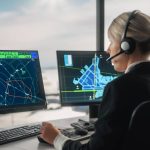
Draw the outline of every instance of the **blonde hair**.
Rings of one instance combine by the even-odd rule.
[[[145,14],[140,11],[138,11],[130,21],[130,22],[127,28],[127,32],[126,37],[130,37],[134,39],[139,47],[145,50],[142,51],[150,51],[150,16],[149,16]],[[129,17],[132,12],[125,12],[121,14],[116,18],[115,18],[109,27],[108,31],[116,40],[121,41],[123,37],[122,37],[124,34],[127,22],[128,22]]]

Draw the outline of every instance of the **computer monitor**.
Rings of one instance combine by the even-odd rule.
[[[46,100],[45,96],[43,83],[39,58],[38,51],[32,50],[0,50],[0,113],[6,113],[22,111],[29,111],[39,109],[45,109],[46,107]]]
[[[92,104],[100,104],[102,101],[102,97],[104,89],[107,83],[119,76],[119,75],[114,69],[110,62],[105,61],[110,56],[104,51],[75,51],[59,50],[57,51],[58,73],[59,80],[60,98],[62,106],[67,106],[84,105],[88,105],[92,106]]]

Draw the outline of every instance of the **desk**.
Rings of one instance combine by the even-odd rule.
[[[17,141],[2,145],[0,145],[0,150],[54,150],[54,148],[53,147],[48,145],[48,144],[43,143],[39,143],[39,142],[36,136],[28,138],[21,140]],[[85,116],[86,117],[82,117],[70,118],[58,120],[50,121],[51,122],[55,125],[60,128],[69,127],[70,127],[70,123],[75,122],[80,118],[81,120],[81,118],[86,120],[89,118]],[[84,142],[88,142],[86,141],[88,140],[84,141]]]

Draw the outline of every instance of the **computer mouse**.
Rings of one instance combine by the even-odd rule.
[[[88,130],[80,128],[76,128],[75,130],[75,134],[83,136],[83,135],[87,135],[88,134]]]
[[[83,125],[85,126],[89,126],[91,124],[88,122],[84,122]]]
[[[45,143],[51,145],[39,136],[41,135],[39,135],[37,136],[37,137],[40,143]]]

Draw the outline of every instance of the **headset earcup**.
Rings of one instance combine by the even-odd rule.
[[[126,38],[122,40],[121,43],[120,48],[121,46],[121,51],[124,51],[124,53],[129,54],[133,53],[133,52],[135,48],[136,43],[134,39],[130,38]]]

